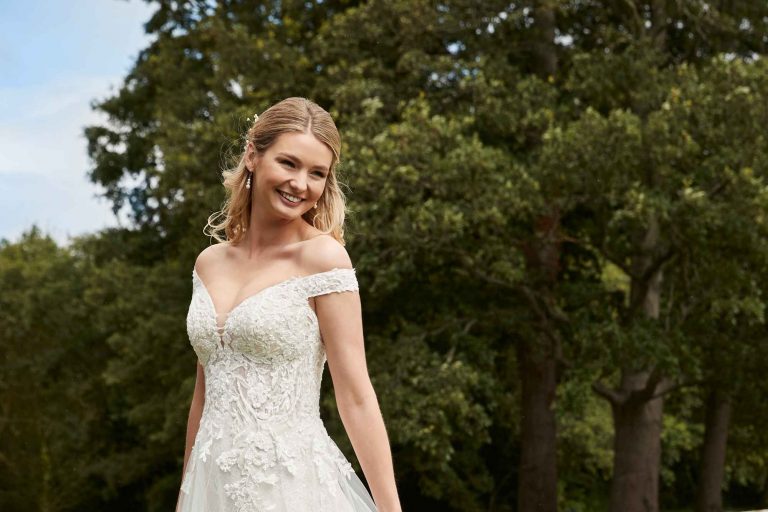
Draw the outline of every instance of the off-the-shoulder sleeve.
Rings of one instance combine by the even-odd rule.
[[[312,297],[326,294],[334,292],[357,291],[359,288],[354,268],[334,268],[334,269],[308,276],[305,281],[307,297]]]

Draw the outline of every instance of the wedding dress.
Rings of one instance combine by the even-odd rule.
[[[293,277],[263,289],[243,300],[227,314],[223,325],[219,324],[210,293],[194,269],[192,273],[193,291],[187,318],[188,337],[205,372],[205,405],[183,479],[177,510],[181,512],[368,512],[377,510],[370,495],[341,451],[327,433],[319,414],[320,385],[326,361],[317,318],[308,301],[309,297],[331,293],[359,290],[354,269],[336,268],[325,272]]]

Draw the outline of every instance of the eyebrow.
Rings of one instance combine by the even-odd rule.
[[[301,163],[301,159],[295,156],[288,153],[283,152],[279,152],[277,156],[284,156],[294,160],[300,163]],[[322,170],[326,172],[329,172],[328,168],[324,166],[318,165],[317,165],[312,168],[314,169],[318,169]]]

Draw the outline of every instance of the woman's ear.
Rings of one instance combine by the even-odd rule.
[[[258,165],[260,160],[259,156],[252,143],[249,142],[246,147],[246,167],[249,171],[254,172]]]

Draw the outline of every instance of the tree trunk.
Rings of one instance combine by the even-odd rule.
[[[668,383],[657,370],[632,370],[623,368],[620,389],[614,392],[611,401],[615,431],[614,444],[614,465],[610,499],[610,512],[658,512],[658,487],[661,459],[661,438],[663,415],[663,390]],[[639,253],[633,260],[630,295],[631,314],[658,321],[660,309],[663,258],[656,253],[659,243],[659,225],[656,217],[651,217],[648,228],[638,239]]]
[[[705,436],[702,448],[700,475],[697,489],[696,512],[722,512],[722,487],[729,425],[731,414],[731,403],[728,396],[721,391],[713,390],[709,396],[707,405],[706,416]]]
[[[609,399],[612,407],[615,434],[614,441],[614,464],[610,498],[610,512],[659,512],[658,494],[661,459],[661,438],[663,419],[664,394],[669,388],[669,383],[655,367],[636,370],[630,362],[622,371],[621,383],[618,390],[600,390],[600,394]],[[644,232],[638,233],[630,272],[630,303],[628,322],[639,318],[658,321],[660,312],[662,268],[669,255],[661,251],[660,228],[657,215],[652,215]],[[652,0],[650,4],[652,20],[648,33],[657,49],[664,51],[667,45],[667,11],[666,0]],[[653,166],[648,166],[645,185],[652,189],[656,186]],[[637,21],[642,20],[632,6]]]
[[[556,74],[558,67],[557,49],[554,41],[556,24],[552,0],[537,0],[534,4],[534,14],[533,39],[532,43],[534,56],[534,68],[538,75],[545,79]]]
[[[556,423],[554,404],[557,381],[557,363],[552,350],[536,350],[551,346],[549,340],[542,340],[537,348],[526,341],[517,344],[517,359],[522,386],[521,437],[522,450],[519,471],[518,511],[523,512],[557,512]]]
[[[518,485],[518,512],[557,512],[556,418],[554,408],[556,390],[559,379],[559,337],[555,331],[550,313],[539,305],[533,305],[538,299],[532,298],[532,308],[541,323],[538,339],[521,341],[517,346],[517,358],[521,383],[521,441],[522,445]],[[561,242],[559,231],[560,213],[555,210],[542,214],[533,227],[536,234],[527,254],[528,267],[533,281],[545,302],[552,302],[552,288],[557,281],[560,266]],[[552,0],[535,0],[534,5],[534,25],[532,29],[533,68],[540,77],[547,79],[556,74],[558,66],[557,49],[555,43],[555,13]]]
[[[610,512],[658,512],[658,487],[661,451],[661,439],[663,408],[663,398],[659,397],[648,400],[636,396],[648,386],[649,372],[637,372],[623,375],[620,392],[629,396],[628,400],[611,402],[615,429],[614,446],[614,464],[610,498]]]

